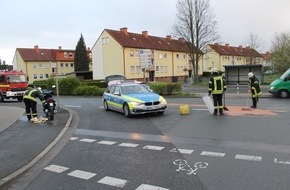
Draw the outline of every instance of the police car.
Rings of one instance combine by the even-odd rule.
[[[103,106],[105,111],[112,110],[117,111],[123,113],[127,118],[133,115],[151,113],[163,114],[167,108],[167,101],[161,96],[155,93],[143,84],[139,82],[135,81],[121,80],[110,81],[108,86],[103,95]]]

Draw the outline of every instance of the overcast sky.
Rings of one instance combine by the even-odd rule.
[[[164,37],[169,34],[176,17],[176,6],[177,0],[73,0],[0,0],[1,13],[0,22],[0,60],[6,60],[6,64],[12,64],[13,58],[16,48],[32,48],[37,45],[41,48],[57,49],[59,45],[64,49],[75,49],[75,48],[82,32],[87,47],[92,47],[104,29],[111,29],[118,30],[123,27],[127,27],[129,32],[140,33],[146,30],[150,35]],[[250,33],[257,34],[263,43],[260,54],[270,50],[272,41],[276,33],[290,32],[290,0],[210,0],[211,7],[214,12],[220,38],[220,44],[228,43],[232,46],[244,45]]]

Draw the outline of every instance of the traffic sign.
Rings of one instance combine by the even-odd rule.
[[[139,52],[139,65],[141,69],[145,69],[151,67],[152,63],[151,56],[151,50],[149,49],[140,49]]]

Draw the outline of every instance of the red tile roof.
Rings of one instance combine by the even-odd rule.
[[[107,29],[103,30],[106,31],[123,47],[136,48],[146,49],[159,50],[169,51],[180,52],[189,52],[189,49],[186,43],[183,39],[172,39],[170,35],[165,38],[153,36],[148,35],[148,31],[143,31],[142,34],[138,34],[129,32],[127,32],[127,28],[123,28],[119,30],[121,31],[119,31]],[[200,53],[202,53],[201,50]]]
[[[222,55],[234,56],[251,57],[264,57],[254,49],[247,47],[243,47],[241,46],[237,47],[229,46],[229,44],[223,45],[221,45],[217,43],[213,44],[209,44],[209,46],[219,54]]]
[[[16,51],[18,51],[24,61],[55,61],[56,57],[56,50],[50,49],[38,49],[38,47],[34,47],[36,48],[17,48]]]
[[[264,54],[262,54],[263,58],[263,60],[270,60],[270,58],[272,54],[272,52],[267,52]]]

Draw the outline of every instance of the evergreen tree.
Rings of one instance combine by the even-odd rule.
[[[75,52],[74,67],[75,71],[89,71],[89,58],[87,52],[86,46],[84,40],[82,33],[81,36],[77,44]]]

